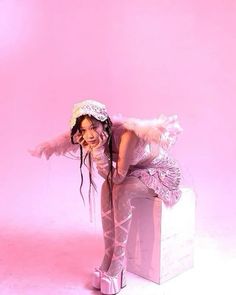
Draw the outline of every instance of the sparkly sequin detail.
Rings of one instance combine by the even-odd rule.
[[[145,161],[147,162],[151,155],[150,151],[147,147],[143,148],[143,143],[140,143],[137,148],[134,152],[133,164],[135,164],[131,169],[129,175],[137,177],[148,187],[154,190],[158,197],[162,199],[167,206],[172,206],[178,201],[181,196],[181,192],[179,188],[181,177],[180,170],[175,160],[171,159],[169,156],[161,154],[157,157],[156,157],[146,165]],[[139,168],[137,164],[143,163],[144,168]]]
[[[140,140],[136,148],[134,149],[133,154],[131,161],[131,165],[135,165],[139,163],[144,161],[150,157],[150,149],[149,145],[142,140]]]

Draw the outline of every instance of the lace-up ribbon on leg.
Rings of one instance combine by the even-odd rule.
[[[128,216],[119,222],[115,220],[115,235],[116,233],[115,240],[114,251],[111,264],[107,273],[103,273],[101,281],[101,292],[104,294],[117,294],[120,290],[122,288],[126,286],[126,280],[125,276],[126,272],[126,266],[125,251],[128,238],[129,227],[131,220],[132,215],[131,212]],[[117,237],[124,237],[125,240],[119,241]],[[123,225],[126,224],[126,227]]]

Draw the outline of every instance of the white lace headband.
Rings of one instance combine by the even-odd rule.
[[[76,123],[76,119],[81,116],[84,115],[91,115],[97,119],[98,120],[104,122],[108,117],[108,116],[105,105],[97,101],[93,100],[85,100],[81,102],[74,104],[73,110],[72,112],[72,116],[70,120],[70,128],[72,129]]]

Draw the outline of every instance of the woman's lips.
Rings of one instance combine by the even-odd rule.
[[[92,141],[89,141],[88,144],[92,144],[96,143],[96,140]]]

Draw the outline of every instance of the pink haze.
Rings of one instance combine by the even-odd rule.
[[[103,248],[99,212],[99,195],[95,195],[96,211],[95,223],[90,224],[88,214],[88,206],[84,207],[79,194],[80,179],[78,161],[54,157],[48,161],[31,157],[27,151],[43,140],[48,139],[68,129],[73,103],[86,98],[94,98],[105,103],[111,115],[119,114],[141,118],[154,118],[162,113],[168,115],[177,113],[184,131],[173,149],[173,154],[180,164],[184,175],[183,184],[192,187],[197,194],[196,259],[196,274],[192,281],[192,287],[186,285],[183,278],[177,287],[184,294],[194,294],[192,288],[202,292],[207,287],[210,291],[216,279],[222,282],[215,290],[215,295],[220,290],[225,292],[231,277],[228,272],[235,262],[236,234],[235,162],[236,158],[235,122],[236,64],[236,1],[202,0],[159,1],[149,0],[130,1],[90,0],[30,1],[2,0],[0,4],[0,82],[1,115],[0,222],[1,229],[0,252],[0,294],[91,294],[89,276],[92,269],[100,260]],[[130,284],[124,292],[138,294],[138,284],[150,290],[150,294],[159,287],[137,277],[130,277]],[[207,279],[201,273],[201,266],[211,273],[216,260],[219,266],[217,274]],[[170,294],[175,282],[166,287],[165,294]]]

